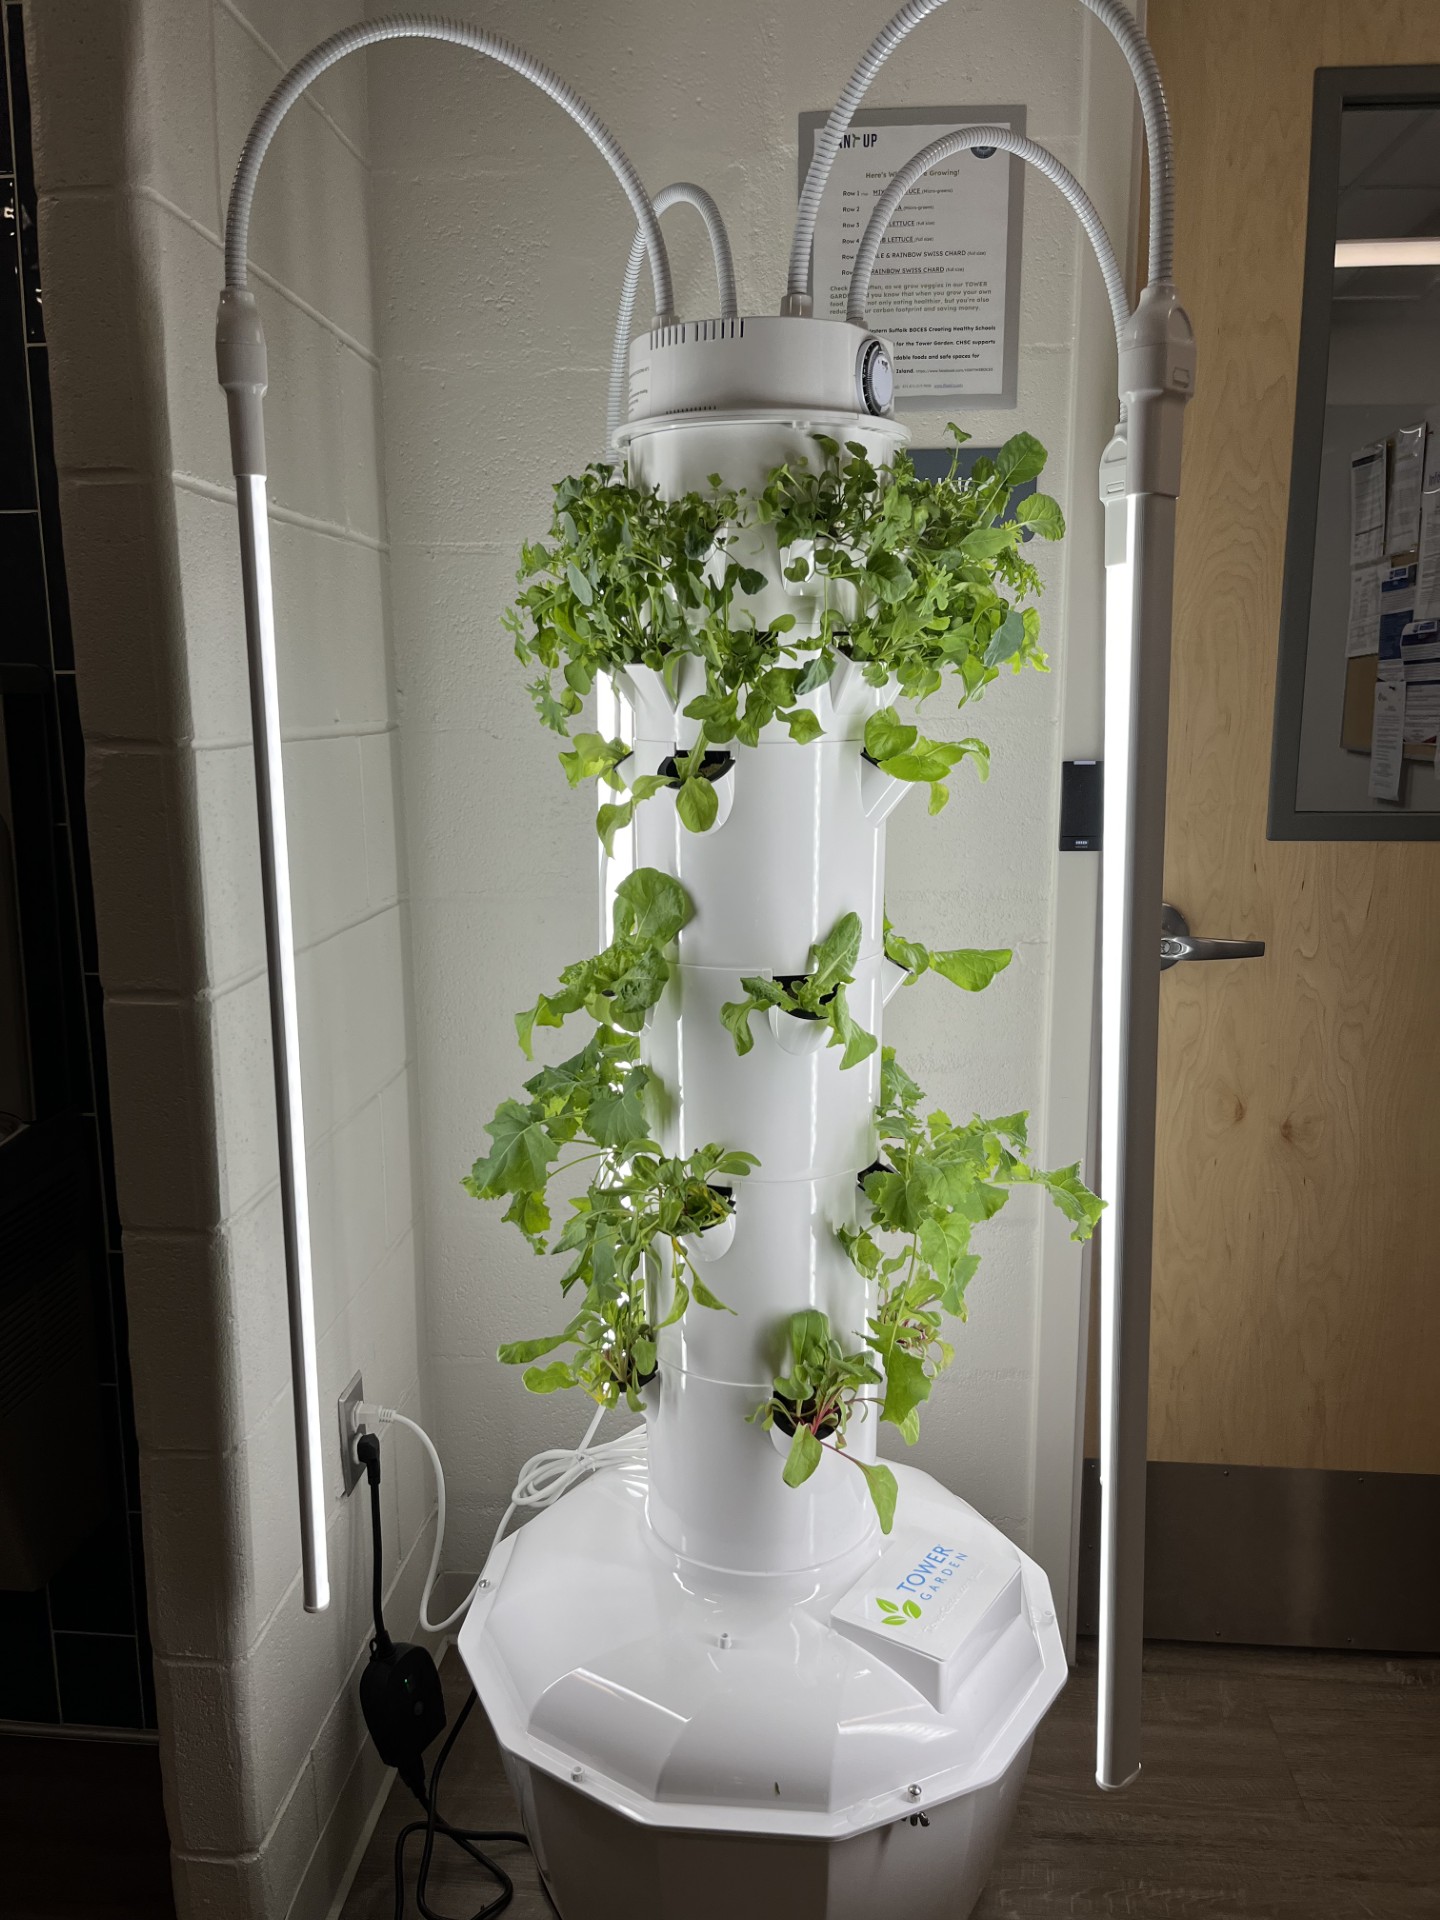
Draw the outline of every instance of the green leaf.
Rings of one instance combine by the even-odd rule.
[[[629,755],[631,749],[617,738],[607,741],[596,732],[583,732],[573,736],[573,749],[558,756],[570,787],[575,788],[588,778],[603,778],[612,774],[615,767]]]
[[[921,739],[913,750],[900,753],[881,762],[883,771],[893,777],[907,782],[930,783],[943,779],[964,755],[964,749],[955,744]]]
[[[858,1064],[874,1052],[878,1044],[876,1036],[858,1024],[849,1010],[844,984],[835,988],[829,1009],[832,1034],[831,1045],[839,1044],[843,1046],[841,1069],[845,1070]]]
[[[513,1100],[505,1100],[485,1127],[492,1137],[492,1152],[483,1160],[477,1161],[470,1176],[475,1189],[490,1198],[505,1193],[544,1190],[550,1163],[559,1157],[560,1147],[547,1129],[537,1122],[532,1109]]]
[[[1082,1240],[1089,1238],[1105,1208],[1105,1203],[1086,1186],[1080,1178],[1079,1163],[1038,1176],[1062,1214],[1075,1224],[1071,1239]]]
[[[995,475],[1011,488],[1038,477],[1043,470],[1047,456],[1046,449],[1040,441],[1027,432],[1019,432],[1008,439],[1000,448],[995,458]]]
[[[886,1378],[885,1396],[881,1414],[881,1420],[905,1430],[907,1441],[913,1443],[917,1433],[910,1420],[920,1405],[929,1398],[932,1380],[921,1358],[897,1345],[893,1345],[881,1356]]]
[[[862,936],[862,927],[859,915],[852,911],[842,915],[825,939],[811,947],[807,977],[809,987],[815,996],[823,995],[838,983],[847,983],[852,980]]]
[[[873,1503],[879,1517],[882,1533],[887,1534],[892,1530],[898,1494],[898,1485],[890,1468],[882,1464],[869,1464],[856,1460],[856,1464],[865,1476]]]
[[[511,1203],[503,1216],[505,1221],[515,1225],[530,1243],[537,1253],[544,1251],[543,1235],[549,1230],[551,1223],[551,1212],[542,1194],[537,1192],[521,1192],[512,1196]]]
[[[796,683],[796,693],[803,696],[828,683],[833,676],[835,665],[835,655],[825,648],[809,660],[800,675]]]
[[[713,782],[699,776],[692,776],[682,783],[677,796],[677,811],[682,824],[693,833],[704,833],[712,827],[718,814],[718,799]]]
[[[536,1394],[547,1394],[567,1389],[579,1384],[571,1363],[561,1361],[544,1368],[530,1367],[522,1377],[522,1383],[527,1390]]]
[[[642,1096],[648,1077],[643,1068],[629,1075],[620,1090],[601,1089],[591,1098],[586,1116],[586,1129],[598,1145],[620,1149],[648,1139],[648,1125]]]
[[[674,938],[693,916],[693,906],[686,891],[678,879],[658,869],[643,867],[635,870],[622,881],[616,891],[612,928],[616,938],[627,938],[654,944],[664,943]]]
[[[596,819],[597,831],[608,857],[614,855],[614,837],[616,832],[630,825],[635,811],[634,799],[621,803],[605,803],[597,810]]]
[[[1024,622],[1020,613],[1012,609],[990,640],[984,658],[986,667],[998,666],[1019,652],[1024,640]]]
[[[573,560],[566,565],[566,575],[572,591],[583,606],[589,607],[594,602],[594,591],[590,580],[577,566]]]
[[[956,949],[931,954],[929,964],[949,981],[968,992],[978,992],[988,986],[994,978],[1010,964],[1014,954],[1009,949],[991,950]]]
[[[975,528],[961,540],[959,551],[965,560],[973,562],[991,560],[1014,548],[1020,536],[1020,529],[1015,523],[991,527]]]
[[[748,998],[743,1001],[722,1004],[720,1015],[722,1022],[733,1037],[737,1054],[743,1057],[753,1048],[754,1040],[749,1022],[751,1014],[758,1010],[753,999]]]
[[[918,1620],[922,1618],[922,1609],[916,1601],[907,1598],[904,1604],[903,1611],[911,1619]]]
[[[505,1365],[526,1365],[547,1354],[574,1338],[576,1322],[560,1333],[529,1340],[524,1340],[502,1344],[497,1351],[497,1359]]]
[[[1057,540],[1063,537],[1066,529],[1063,514],[1057,502],[1050,496],[1038,492],[1019,501],[1014,510],[1015,519],[1047,540]]]
[[[823,1456],[823,1445],[807,1427],[797,1425],[786,1457],[783,1475],[784,1483],[793,1488],[801,1485],[812,1475],[820,1464]]]
[[[872,760],[882,764],[896,755],[907,751],[918,739],[918,729],[901,722],[895,708],[891,706],[879,710],[868,719],[864,732],[864,750]]]
[[[792,741],[801,744],[809,744],[823,735],[824,729],[814,710],[796,707],[784,715]]]

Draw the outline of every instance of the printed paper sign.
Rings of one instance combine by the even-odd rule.
[[[1352,455],[1350,473],[1351,507],[1351,564],[1355,567],[1383,559],[1386,512],[1386,443],[1381,441],[1367,444]]]
[[[1405,686],[1403,679],[1379,678],[1376,683],[1368,792],[1371,798],[1393,801],[1398,799],[1403,757]]]
[[[1372,564],[1356,568],[1351,573],[1346,645],[1346,658],[1377,653],[1379,644],[1380,598],[1382,566]]]
[[[1413,427],[1400,430],[1395,434],[1392,472],[1388,498],[1385,548],[1387,554],[1394,555],[1414,549],[1419,540],[1422,479],[1425,463],[1426,427],[1423,422]]]
[[[1000,397],[1013,392],[1014,370],[1007,366],[1007,294],[1019,264],[1010,260],[1011,160],[1001,151],[984,158],[963,151],[934,167],[897,206],[871,276],[866,318],[895,348],[896,396],[906,402],[941,396]],[[993,117],[956,110],[950,118],[937,109],[933,120],[895,124],[890,116],[858,114],[835,159],[816,229],[813,257],[814,311],[817,317],[844,320],[852,265],[873,207],[899,168],[925,147],[962,126],[991,123]]]

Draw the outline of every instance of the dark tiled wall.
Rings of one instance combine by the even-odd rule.
[[[0,1721],[135,1728],[155,1726],[139,1530],[137,1461],[128,1368],[124,1293],[84,808],[84,752],[78,714],[54,465],[21,4],[4,5],[5,98],[0,116],[0,663],[43,668],[54,694],[50,718],[63,776],[60,792],[14,794],[14,805],[49,808],[66,895],[65,960],[57,980],[44,983],[50,1002],[29,1011],[75,1039],[75,1044],[47,1050],[44,1071],[65,1081],[49,1087],[50,1100],[84,1117],[92,1143],[97,1217],[104,1240],[95,1260],[108,1495],[105,1520],[39,1593],[0,1592]]]

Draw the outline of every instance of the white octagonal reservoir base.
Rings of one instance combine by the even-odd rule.
[[[528,1834],[564,1920],[857,1920],[902,1913],[910,1920],[963,1920],[977,1898],[1018,1793],[1035,1729],[1065,1680],[1065,1660],[1044,1573],[965,1503],[916,1470],[898,1466],[899,1504],[889,1540],[873,1531],[844,1559],[796,1573],[747,1575],[706,1570],[664,1548],[648,1522],[644,1465],[605,1469],[503,1543],[459,1634],[460,1651],[501,1743]]]

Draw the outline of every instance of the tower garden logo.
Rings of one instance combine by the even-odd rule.
[[[922,1609],[913,1599],[907,1599],[900,1605],[886,1598],[877,1596],[876,1603],[882,1615],[882,1625],[889,1627],[904,1627],[912,1620],[919,1620],[922,1616]]]

